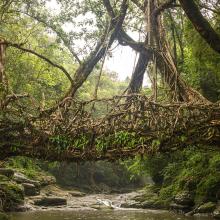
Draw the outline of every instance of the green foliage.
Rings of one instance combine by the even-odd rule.
[[[131,132],[116,132],[118,133],[114,133],[116,134],[114,135],[112,144],[116,146],[118,145],[122,147],[125,147],[130,148],[134,147],[137,142],[137,138],[135,133],[133,132],[129,133]]]
[[[83,149],[87,147],[89,143],[90,139],[90,137],[83,134],[81,135],[78,136],[80,137],[75,138],[73,144],[74,147],[76,148]]]
[[[216,197],[217,192],[219,188],[220,182],[220,173],[213,173],[213,172],[206,176],[202,176],[204,177],[202,178],[197,186],[196,193],[196,199],[195,197],[196,202],[203,202],[212,201],[216,202],[217,198]]]
[[[214,102],[220,99],[220,55],[213,51],[203,39],[199,35],[193,28],[191,23],[187,21],[185,25],[185,37],[187,44],[184,49],[185,61],[183,67],[184,76],[188,83],[189,83],[194,87],[202,92],[205,97]]]
[[[58,152],[60,153],[66,150],[68,150],[68,149],[71,145],[71,141],[68,137],[61,135],[56,135],[58,136],[50,137],[50,141],[53,145],[53,149]]]
[[[22,157],[18,156],[20,157],[11,158],[7,161],[6,166],[7,167],[14,169],[26,175],[27,177],[36,179],[43,171],[41,170],[40,163],[39,161],[35,160],[26,157]]]
[[[125,187],[132,187],[133,185],[140,186],[140,179],[137,178],[130,180],[130,171],[127,170],[123,163],[118,161],[114,162],[101,161],[96,162],[74,163],[58,163],[52,164],[50,163],[45,166],[45,169],[56,177],[58,184],[61,184],[63,186],[72,186],[78,187],[82,189],[92,190],[95,188],[101,190],[99,191],[106,190],[105,187],[111,190],[110,186],[111,187],[121,189],[125,189]]]
[[[210,213],[214,211],[216,207],[216,203],[210,202],[206,202],[208,203],[203,204],[200,206],[199,207],[199,212],[202,213]]]
[[[168,157],[159,153],[156,154],[152,156],[140,157],[136,157],[132,164],[130,161],[126,162],[125,163],[130,171],[133,173],[138,175],[143,174],[151,176],[156,185],[161,185],[163,181],[163,170],[166,166],[168,162]]]
[[[120,147],[125,149],[128,148],[133,148],[144,143],[145,139],[144,137],[139,137],[136,133],[132,132],[122,131],[120,131],[106,137],[100,137],[96,138],[95,143],[96,149],[99,151],[104,151],[108,148]]]
[[[175,196],[180,192],[187,191],[185,192],[190,192],[194,199],[196,204],[203,202],[212,201],[216,202],[216,196],[218,192],[220,184],[220,152],[212,150],[209,150],[208,146],[203,150],[201,146],[197,147],[192,146],[180,151],[178,151],[169,155],[162,154],[158,154],[150,156],[143,158],[137,157],[132,163],[126,162],[127,166],[131,173],[138,174],[149,174],[157,185],[159,186],[158,194],[159,196],[159,200],[163,201],[166,203],[172,201]]]
[[[178,153],[178,157],[171,159],[175,161],[170,161],[168,165],[164,170],[163,174],[165,179],[162,189],[162,193],[164,190],[166,191],[172,188],[173,190],[170,196],[174,196],[177,192],[182,191],[189,191],[195,195],[195,202],[197,203],[205,201],[210,201],[216,200],[216,194],[219,187],[220,181],[220,173],[216,171],[219,165],[219,159],[220,155],[219,152],[198,150],[199,149],[192,147],[194,148],[189,148],[183,151]]]

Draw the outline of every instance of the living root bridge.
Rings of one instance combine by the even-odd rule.
[[[46,116],[33,117],[9,107],[2,114],[0,118],[0,137],[1,159],[11,156],[19,155],[39,158],[49,160],[81,161],[96,160],[110,160],[123,159],[140,155],[174,151],[192,144],[206,144],[220,146],[220,104],[178,103],[167,104],[156,103],[149,100],[146,96],[140,95],[130,95],[128,96],[118,96],[111,99],[93,100],[85,102],[80,102],[73,99],[66,99],[63,104],[63,108],[46,117]],[[91,107],[95,105],[96,111]]]

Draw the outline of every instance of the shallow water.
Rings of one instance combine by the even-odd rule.
[[[187,217],[163,211],[153,211],[147,210],[143,211],[137,210],[139,211],[130,211],[124,210],[122,211],[38,211],[22,213],[16,213],[12,214],[12,220],[209,220],[214,219],[211,217]]]

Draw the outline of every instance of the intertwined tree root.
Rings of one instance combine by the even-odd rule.
[[[50,115],[40,114],[38,117],[29,115],[20,109],[12,108],[5,110],[0,119],[0,138],[1,158],[16,155],[22,155],[51,160],[65,160],[72,161],[109,159],[110,160],[132,157],[138,154],[151,154],[157,152],[164,152],[176,150],[192,144],[212,144],[217,146],[220,142],[220,103],[210,104],[182,103],[163,104],[150,101],[146,96],[140,95],[131,95],[127,96],[117,96],[110,99],[94,100],[82,102],[71,99],[64,100],[62,107]]]

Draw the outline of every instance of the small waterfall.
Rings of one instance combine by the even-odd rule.
[[[103,200],[101,199],[97,199],[98,203],[100,204],[104,204],[104,205],[113,209],[120,209],[121,205],[121,203],[119,204],[113,204],[113,202],[111,200],[107,199]]]

